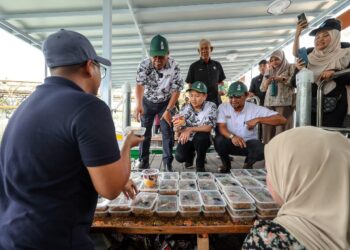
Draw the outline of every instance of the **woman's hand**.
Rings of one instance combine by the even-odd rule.
[[[298,37],[302,34],[301,33],[308,25],[307,21],[305,20],[306,21],[298,22],[296,28],[296,32],[295,36]]]
[[[284,83],[286,81],[286,77],[282,76],[278,76],[274,77],[274,79],[275,81]]]
[[[182,144],[188,143],[186,142],[188,141],[192,131],[191,130],[190,128],[186,128],[182,130],[180,135],[178,139],[178,141]]]
[[[129,179],[125,186],[123,190],[124,195],[128,198],[126,199],[134,199],[136,195],[138,192],[137,188],[134,182],[130,179]]]
[[[296,64],[295,65],[298,70],[300,70],[305,67],[305,63],[302,59],[298,58]]]
[[[334,70],[327,70],[321,73],[321,80],[329,80],[334,76],[335,72]]]

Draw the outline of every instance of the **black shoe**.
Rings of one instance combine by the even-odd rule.
[[[230,168],[224,166],[220,166],[218,169],[219,173],[230,173]]]
[[[173,172],[172,164],[171,163],[169,164],[165,164],[165,168],[166,172]]]
[[[229,157],[230,161],[234,161],[234,157],[230,156]]]
[[[193,168],[193,163],[185,162],[185,166],[184,164],[185,168]]]
[[[244,169],[253,169],[253,163],[244,163],[243,168]]]
[[[147,162],[145,162],[141,160],[138,165],[138,169],[140,170],[149,169],[150,167],[149,163]]]

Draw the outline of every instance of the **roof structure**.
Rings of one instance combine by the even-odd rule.
[[[148,56],[149,43],[154,34],[161,34],[168,39],[171,56],[180,63],[182,74],[185,79],[190,64],[199,58],[197,49],[199,40],[203,38],[211,39],[214,49],[212,58],[221,62],[228,80],[237,78],[259,62],[258,61],[269,56],[272,51],[285,45],[293,39],[298,14],[305,12],[311,28],[316,26],[329,16],[348,6],[350,1],[330,0],[293,0],[290,6],[285,13],[279,16],[274,16],[267,13],[267,7],[273,1],[256,0],[132,0],[112,0],[112,39],[111,43],[112,61],[112,88],[118,88],[126,82],[135,84],[136,69],[141,60]],[[103,32],[103,1],[99,0],[45,0],[0,0],[0,27],[6,30],[39,48],[43,40],[50,34],[61,28],[75,30],[87,36],[92,42],[99,54],[102,54]],[[233,51],[237,52],[237,58],[231,62],[226,56]]]

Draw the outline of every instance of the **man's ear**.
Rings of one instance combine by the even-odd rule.
[[[92,61],[93,60],[88,60],[85,65],[84,70],[85,68],[85,72],[90,79],[93,75],[93,71],[96,69],[94,69],[94,65]]]

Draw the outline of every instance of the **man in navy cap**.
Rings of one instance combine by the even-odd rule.
[[[183,80],[181,76],[179,65],[173,58],[169,57],[169,49],[167,40],[162,35],[157,35],[152,38],[150,46],[150,57],[142,61],[139,66],[137,72],[135,93],[136,97],[136,117],[138,121],[141,120],[141,125],[146,128],[145,139],[140,146],[139,169],[145,169],[149,168],[149,155],[152,127],[156,113],[160,118],[160,124],[162,136],[163,152],[163,161],[167,171],[172,171],[172,165],[173,157],[172,153],[174,142],[174,134],[171,125],[171,114],[179,97],[180,92],[183,88]]]
[[[50,69],[51,75],[18,108],[11,118],[5,131],[1,145],[0,156],[0,249],[95,249],[89,237],[89,229],[93,219],[98,193],[109,199],[115,198],[124,188],[130,176],[130,148],[137,145],[143,139],[129,133],[120,152],[115,136],[115,130],[109,107],[96,96],[101,80],[104,75],[104,65],[111,66],[110,60],[97,56],[93,47],[86,37],[73,31],[61,30],[47,37],[43,44],[43,51],[47,65]],[[128,189],[129,195],[134,196],[133,189]]]

